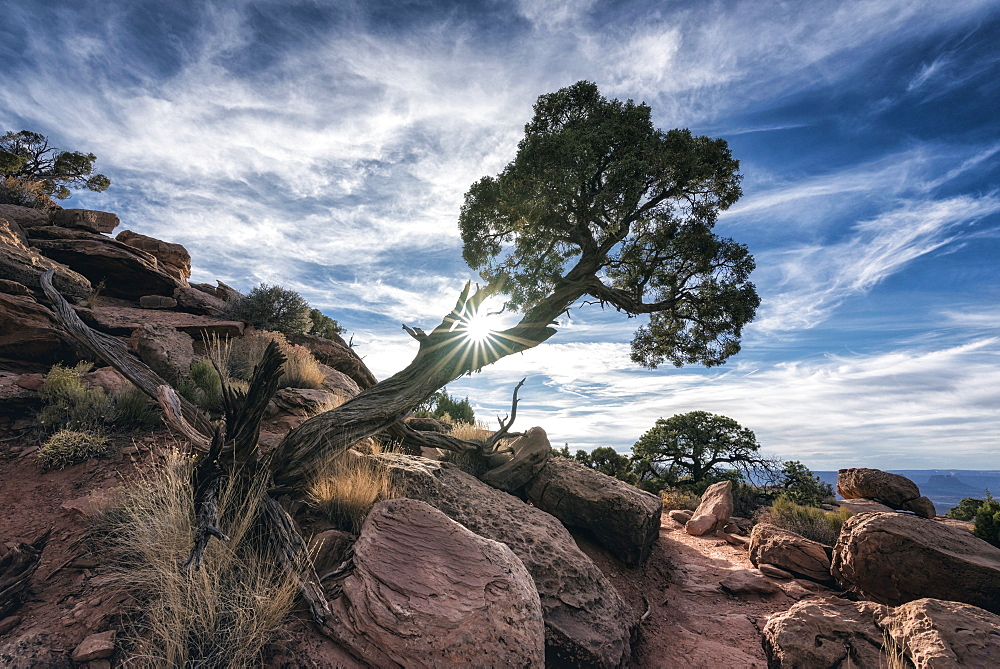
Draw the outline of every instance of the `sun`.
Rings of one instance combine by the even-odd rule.
[[[468,318],[468,320],[464,321],[462,326],[465,331],[466,335],[472,342],[477,343],[482,342],[488,339],[493,331],[491,324],[491,319],[485,314],[481,313],[477,313]]]

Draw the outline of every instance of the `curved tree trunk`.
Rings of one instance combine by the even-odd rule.
[[[272,462],[272,473],[276,486],[292,488],[300,487],[323,462],[360,440],[390,429],[390,434],[404,437],[406,428],[395,424],[443,386],[465,374],[479,369],[509,355],[532,348],[545,341],[557,331],[551,326],[555,319],[586,292],[585,282],[567,280],[557,287],[549,298],[527,312],[518,324],[506,330],[493,333],[483,342],[473,342],[463,327],[493,290],[489,288],[480,289],[470,295],[470,285],[466,285],[455,307],[430,334],[403,326],[420,344],[414,360],[403,370],[365,390],[341,406],[309,419],[287,434],[279,445]],[[467,450],[474,445],[448,436],[420,434],[425,445],[454,450]]]

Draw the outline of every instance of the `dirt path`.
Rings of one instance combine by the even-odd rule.
[[[649,616],[641,624],[635,666],[644,669],[703,668],[766,668],[767,662],[761,644],[761,630],[771,614],[788,609],[796,600],[831,592],[821,586],[803,580],[775,581],[783,591],[769,596],[750,595],[733,596],[722,590],[719,582],[734,571],[753,569],[746,550],[714,537],[706,538],[688,535],[680,524],[665,518],[652,556],[642,568],[629,569],[604,557],[590,546],[583,547],[606,573],[628,602],[638,611],[644,611],[648,602]]]

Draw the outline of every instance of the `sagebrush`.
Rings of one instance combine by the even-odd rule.
[[[95,432],[89,431],[59,430],[48,438],[35,453],[44,469],[62,469],[85,461],[91,458],[105,456],[109,449],[109,439]]]
[[[845,507],[841,507],[835,512],[828,512],[815,507],[799,505],[782,495],[775,499],[771,506],[766,508],[758,519],[772,524],[828,546],[832,546],[836,542],[844,522],[854,514]]]

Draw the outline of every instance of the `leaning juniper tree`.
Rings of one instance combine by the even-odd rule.
[[[115,367],[147,393],[158,397],[168,421],[203,452],[196,503],[199,531],[191,562],[194,566],[210,537],[225,538],[216,526],[214,501],[224,464],[271,478],[270,494],[263,501],[264,517],[290,569],[303,544],[291,518],[275,500],[279,495],[297,494],[323,464],[363,438],[384,433],[408,443],[460,451],[493,449],[510,422],[485,442],[466,442],[446,435],[409,429],[401,420],[445,384],[509,355],[535,347],[556,333],[555,322],[575,303],[595,304],[634,316],[649,315],[632,339],[632,360],[651,369],[662,363],[719,365],[738,351],[742,327],[753,319],[759,300],[749,276],[755,265],[745,246],[712,233],[718,215],[740,197],[738,165],[724,140],[693,136],[688,130],[656,130],[647,105],[605,99],[594,84],[584,81],[538,99],[515,158],[498,176],[481,178],[467,193],[459,218],[466,260],[487,282],[473,291],[467,283],[454,308],[431,332],[403,325],[420,346],[412,362],[398,373],[369,387],[339,407],[309,419],[287,434],[270,458],[268,469],[245,464],[255,446],[257,425],[281,364],[273,359],[263,362],[248,395],[227,389],[225,433],[211,427],[208,420],[112,338],[90,331],[51,287],[50,279],[42,282],[73,339]],[[516,325],[475,342],[467,327],[490,295],[506,295],[506,307],[524,314]],[[301,585],[319,623],[330,611],[313,575],[307,574]]]

